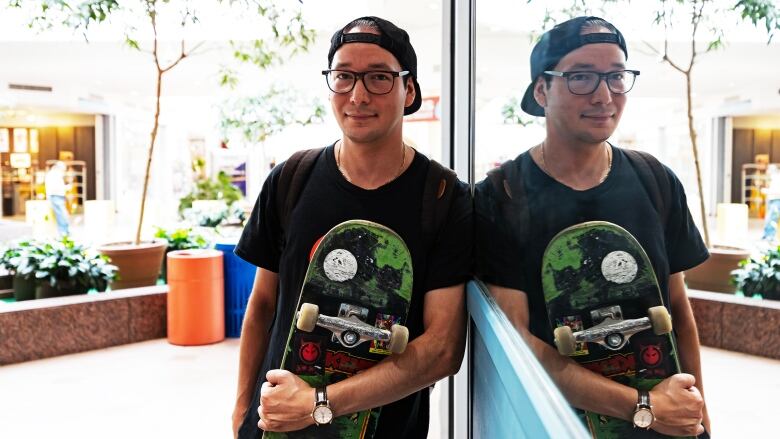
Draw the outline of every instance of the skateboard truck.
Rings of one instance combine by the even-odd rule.
[[[352,348],[363,342],[375,340],[384,342],[388,342],[388,349],[395,354],[400,354],[405,350],[408,340],[408,329],[402,325],[394,324],[390,330],[382,329],[368,324],[363,321],[367,316],[367,310],[355,306],[343,304],[337,317],[319,314],[319,306],[309,303],[303,303],[297,315],[296,326],[300,331],[311,332],[317,326],[330,330],[338,341],[347,348]]]
[[[621,350],[627,343],[632,335],[651,328],[656,335],[668,334],[672,329],[671,318],[667,309],[663,306],[649,307],[647,316],[636,319],[623,319],[622,311],[619,306],[611,306],[591,311],[591,319],[599,324],[577,332],[573,332],[571,327],[565,325],[555,328],[554,333],[555,343],[559,352],[563,355],[571,355],[575,352],[577,343],[589,342],[599,344],[610,350]]]

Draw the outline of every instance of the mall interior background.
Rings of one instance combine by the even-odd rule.
[[[279,163],[298,149],[325,145],[337,139],[340,133],[329,111],[327,89],[319,70],[325,69],[329,35],[348,21],[362,15],[377,15],[390,19],[409,31],[419,59],[419,80],[427,106],[404,125],[406,137],[418,150],[436,159],[447,158],[445,107],[447,61],[443,55],[451,51],[443,1],[379,0],[326,2],[304,0],[301,6],[307,25],[317,30],[318,38],[308,52],[264,73],[250,67],[240,67],[241,84],[234,91],[219,86],[219,67],[230,62],[229,39],[244,40],[257,37],[257,23],[223,10],[210,11],[187,39],[207,41],[209,50],[185,60],[166,77],[163,90],[161,128],[154,159],[149,207],[145,222],[148,237],[153,226],[171,226],[179,221],[176,207],[180,199],[193,185],[192,160],[203,157],[210,176],[223,169],[246,181],[247,199],[253,202],[272,163]],[[44,168],[49,160],[62,159],[79,162],[70,168],[78,182],[74,200],[113,200],[116,210],[113,229],[83,237],[97,241],[128,239],[136,221],[154,105],[154,67],[148,54],[131,50],[124,45],[121,25],[91,31],[88,44],[80,34],[55,29],[39,34],[27,28],[24,13],[1,9],[0,16],[0,164],[2,168],[2,218],[24,220],[24,200],[40,196]],[[723,24],[726,47],[700,57],[694,75],[694,110],[699,137],[706,202],[711,218],[716,202],[756,198],[750,213],[757,219],[761,214],[759,175],[742,179],[742,172],[760,174],[755,161],[780,162],[780,52],[777,41],[767,46],[764,32],[729,21]],[[474,178],[481,179],[490,168],[538,143],[544,136],[543,122],[521,114],[525,126],[506,122],[503,110],[512,99],[520,97],[528,83],[528,59],[534,37],[541,31],[545,10],[571,3],[566,1],[479,0],[476,5]],[[631,9],[618,9],[604,16],[619,27],[629,42],[629,67],[642,70],[614,141],[617,145],[650,151],[671,167],[684,183],[694,220],[699,221],[699,203],[688,136],[683,77],[662,62],[647,45],[660,46],[660,33],[645,2],[632,2]],[[219,108],[226,99],[257,94],[274,86],[294,91],[305,102],[319,102],[327,110],[322,122],[303,127],[293,126],[261,143],[246,144],[237,134],[225,139],[219,128]],[[687,48],[686,35],[678,31],[672,36],[671,53],[681,53]],[[177,35],[172,30],[163,36],[165,48],[176,51]]]
[[[186,60],[164,80],[160,140],[155,155],[147,226],[176,222],[175,202],[192,187],[191,160],[202,156],[211,175],[222,169],[246,179],[247,198],[253,201],[271,164],[284,160],[294,150],[327,144],[338,138],[338,129],[329,113],[326,88],[319,71],[325,67],[329,35],[339,26],[358,15],[373,14],[386,17],[408,29],[419,56],[419,79],[427,106],[405,126],[405,136],[422,152],[438,160],[441,156],[442,32],[441,2],[351,1],[336,9],[324,2],[304,2],[302,9],[307,24],[319,33],[312,49],[265,73],[244,66],[237,90],[218,86],[219,68],[231,62],[228,40],[255,37],[252,20],[239,20],[220,9],[193,29],[192,40],[206,39],[210,50]],[[6,61],[0,72],[0,158],[3,174],[3,216],[24,214],[24,200],[38,196],[47,159],[77,160],[84,180],[79,199],[114,199],[118,222],[136,217],[153,109],[154,71],[149,55],[125,47],[120,28],[91,33],[88,44],[80,34],[58,29],[37,34],[26,27],[23,12],[5,10],[0,18],[0,57]],[[705,198],[710,213],[717,201],[741,202],[744,190],[747,198],[759,199],[749,190],[760,177],[743,181],[742,168],[759,160],[780,161],[780,89],[777,44],[766,45],[766,35],[746,24],[725,23],[726,47],[700,57],[694,75],[694,110],[700,142]],[[521,114],[525,126],[506,122],[501,110],[514,98],[520,98],[528,82],[528,58],[533,39],[540,32],[545,9],[555,5],[532,2],[495,1],[478,3],[476,16],[475,175],[480,180],[490,168],[541,141],[544,121]],[[612,139],[617,145],[650,151],[671,167],[684,182],[694,218],[699,218],[694,169],[688,137],[683,77],[662,62],[649,46],[660,47],[659,30],[651,24],[649,5],[643,3],[607,16],[623,31],[629,43],[629,67],[643,71],[630,97],[623,121]],[[294,90],[304,102],[318,102],[326,108],[325,121],[304,127],[294,126],[260,144],[249,144],[236,135],[225,139],[219,129],[219,107],[227,98],[256,93],[272,86]],[[687,50],[684,31],[673,35],[670,52],[675,55]],[[173,31],[162,38],[169,49],[176,47]],[[751,208],[752,216],[761,216],[761,205]],[[239,169],[245,163],[245,178]]]

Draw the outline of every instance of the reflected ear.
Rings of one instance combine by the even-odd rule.
[[[413,79],[410,77],[406,82],[406,90],[405,107],[409,106],[414,102],[416,95],[416,91],[414,85]]]
[[[541,107],[546,108],[546,90],[547,92],[546,84],[543,78],[539,78],[536,82],[534,88],[534,97],[537,102]]]

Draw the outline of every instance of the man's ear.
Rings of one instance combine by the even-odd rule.
[[[547,104],[546,101],[546,93],[547,89],[546,87],[546,83],[543,78],[539,77],[534,86],[534,97],[537,102],[541,107],[545,108]]]
[[[414,101],[416,97],[416,90],[415,90],[413,78],[409,77],[406,81],[406,90],[405,107],[409,107]]]

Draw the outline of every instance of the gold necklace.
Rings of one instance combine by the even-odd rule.
[[[341,163],[341,154],[343,147],[343,142],[339,142],[336,153],[336,162],[338,170],[347,181],[354,184],[345,169],[342,168]],[[389,179],[381,185],[372,189],[375,189],[391,182],[399,177],[403,171],[405,163],[405,159],[407,146],[406,144],[402,142],[402,157],[401,164],[396,175]]]
[[[612,157],[611,148],[606,147],[606,152],[608,160],[608,166],[607,168],[599,180],[597,184],[603,183],[609,174],[611,170],[612,164]],[[543,141],[540,146],[541,154],[541,166],[542,170],[550,177],[557,180],[551,173],[547,167],[544,154],[545,148],[545,142]]]

